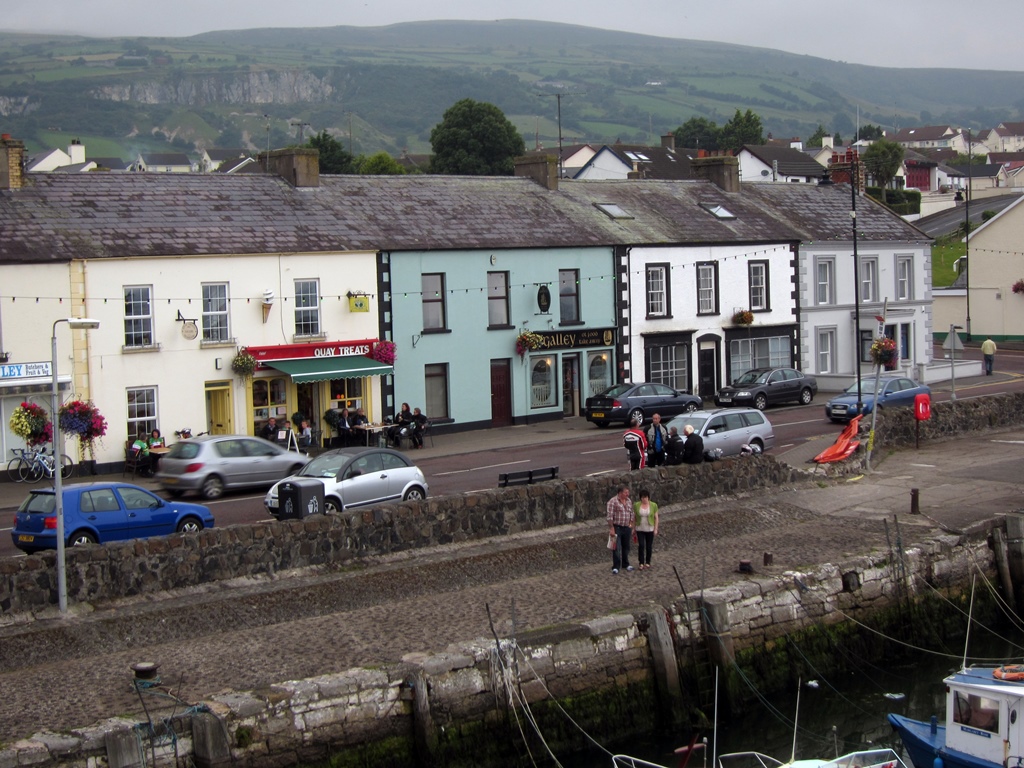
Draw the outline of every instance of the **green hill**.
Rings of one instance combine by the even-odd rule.
[[[0,33],[0,113],[3,131],[24,139],[31,150],[64,145],[71,138],[82,138],[90,155],[111,154],[114,146],[126,160],[138,152],[215,146],[260,148],[295,143],[297,132],[331,131],[355,152],[429,152],[429,132],[452,102],[467,97],[494,103],[520,128],[529,147],[557,145],[556,93],[560,92],[563,141],[657,143],[658,137],[696,115],[724,123],[738,109],[756,111],[775,137],[808,136],[819,124],[848,138],[858,121],[892,127],[950,122],[978,129],[1024,115],[1024,97],[1011,104],[1012,95],[1024,93],[1024,73],[868,67],[744,46],[656,37],[545,22],[504,20],[491,22],[416,22],[376,28],[259,29],[208,33],[186,38],[94,38]]]

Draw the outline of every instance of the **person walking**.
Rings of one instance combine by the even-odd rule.
[[[683,462],[687,464],[698,464],[704,462],[704,449],[703,440],[701,436],[695,432],[693,426],[688,424],[684,429],[686,437],[683,449]]]
[[[633,532],[634,518],[634,513],[629,497],[629,488],[620,484],[615,495],[608,501],[606,507],[609,530],[609,537],[615,537],[615,547],[612,551],[613,574],[618,574],[620,569],[633,572],[634,568],[629,563],[629,550]]]
[[[647,442],[649,459],[649,465],[655,467],[665,464],[666,459],[669,434],[666,428],[661,422],[660,413],[653,414],[651,423],[645,432],[645,437]]]
[[[985,370],[986,376],[991,376],[993,372],[994,357],[997,350],[997,345],[991,338],[987,338],[981,345],[981,350],[984,357]]]
[[[651,557],[654,539],[658,532],[658,505],[650,500],[650,491],[642,488],[639,492],[640,500],[634,503],[634,521],[638,547],[637,551],[638,569],[643,570],[651,568]]]
[[[623,434],[623,442],[628,454],[631,470],[637,470],[646,467],[647,447],[647,440],[641,428],[642,421],[642,417],[638,417]]]

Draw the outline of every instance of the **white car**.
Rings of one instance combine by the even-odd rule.
[[[427,497],[428,486],[422,471],[400,452],[384,448],[349,447],[322,453],[303,467],[300,472],[275,484],[265,496],[264,505],[272,516],[280,517],[279,490],[282,483],[296,479],[317,479],[324,485],[324,513],[329,514],[356,507],[393,500],[421,500]]]
[[[742,454],[744,445],[755,446],[760,453],[773,447],[775,438],[773,428],[767,417],[760,411],[754,408],[722,408],[705,411],[700,411],[675,417],[667,423],[666,428],[676,427],[679,434],[683,436],[685,426],[691,425],[702,438],[705,453],[715,449],[721,449],[723,457]]]

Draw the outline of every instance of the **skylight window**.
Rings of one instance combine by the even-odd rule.
[[[635,217],[616,204],[612,203],[595,203],[595,206],[610,218],[615,219],[632,219]]]
[[[650,158],[644,154],[639,152],[631,151],[626,151],[625,153],[628,158],[636,162],[650,162]]]
[[[711,203],[700,203],[700,206],[717,218],[722,219],[736,219],[735,215],[723,206],[719,204]]]

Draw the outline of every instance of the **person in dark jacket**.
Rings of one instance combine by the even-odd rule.
[[[660,466],[664,464],[666,460],[669,434],[666,428],[661,422],[660,413],[653,414],[651,423],[645,432],[645,437],[647,442],[649,461],[649,466]]]
[[[683,462],[687,464],[698,464],[704,462],[704,447],[703,440],[700,435],[695,432],[692,425],[686,425],[684,431],[686,438],[683,449]]]
[[[426,415],[421,412],[419,407],[413,409],[412,421],[409,435],[412,449],[419,449],[423,448],[423,433],[428,422]]]
[[[408,403],[402,403],[400,411],[396,416],[394,420],[394,425],[388,431],[388,442],[397,447],[401,447],[402,429],[408,430],[413,420],[411,411]]]
[[[678,428],[673,426],[670,430],[667,449],[666,463],[669,465],[678,465],[683,463],[685,441],[683,437],[679,435]]]

